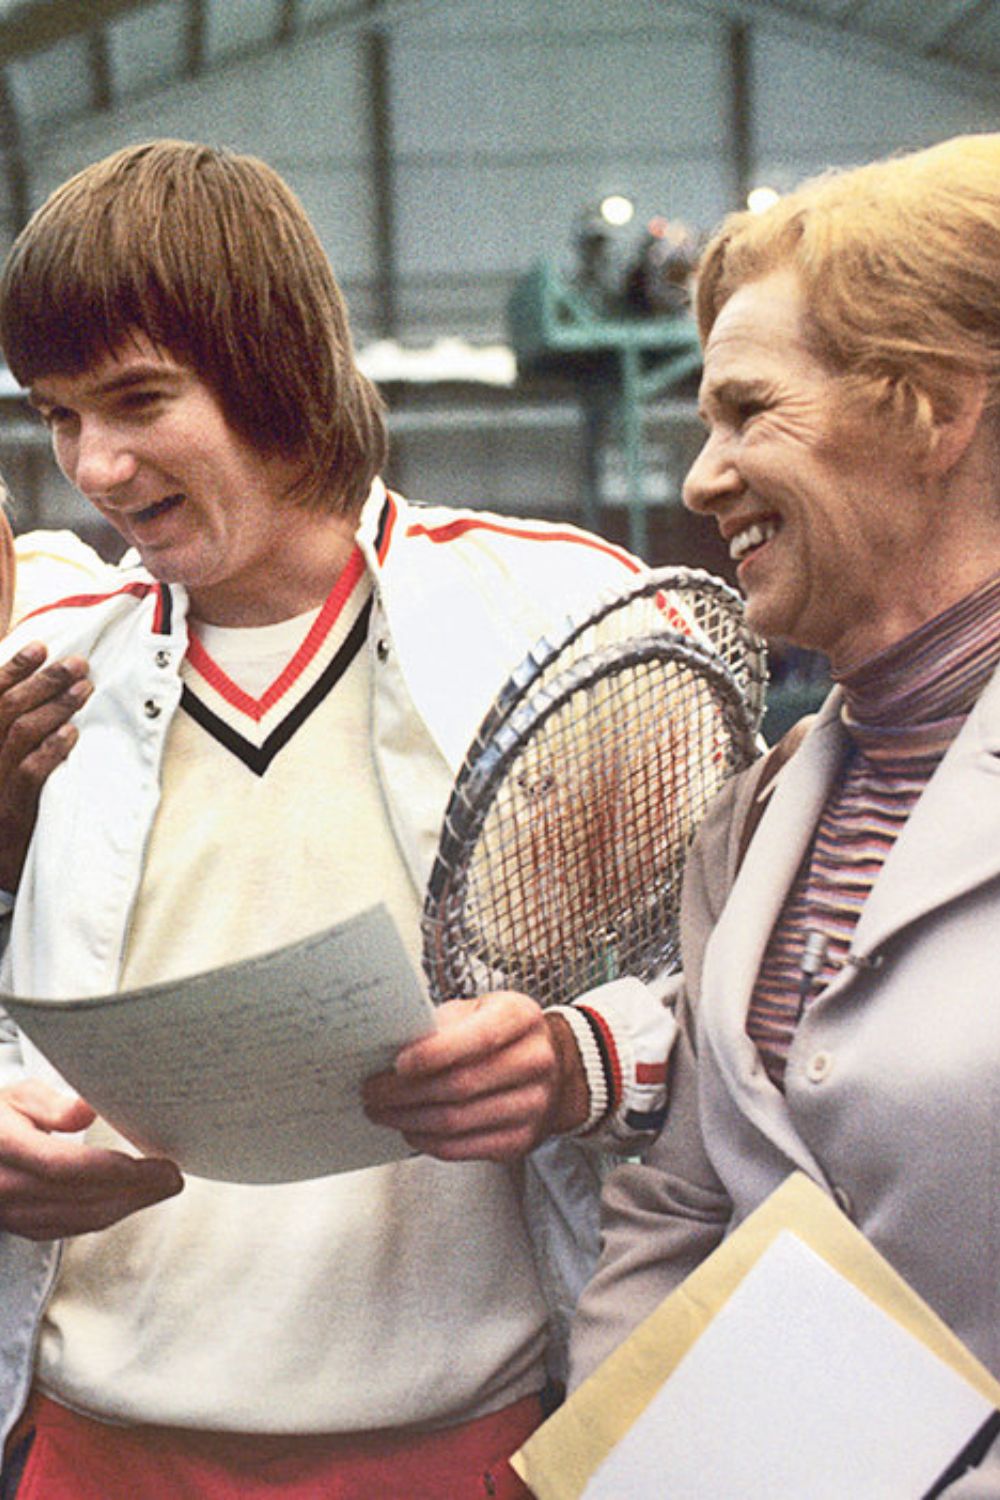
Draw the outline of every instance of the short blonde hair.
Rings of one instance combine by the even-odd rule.
[[[956,373],[985,376],[991,407],[1000,399],[1000,133],[958,137],[926,150],[811,179],[759,216],[745,211],[728,217],[706,247],[699,271],[696,308],[701,338],[706,340],[722,306],[738,287],[784,267],[795,270],[804,294],[809,332],[818,355],[843,377],[848,391],[896,419],[921,445],[929,441],[932,415],[949,416],[955,411]]]
[[[160,140],[126,148],[84,169],[54,192],[17,237],[0,280],[0,339],[11,370],[23,386],[44,375],[79,372],[120,347],[135,330],[193,369],[214,392],[231,427],[261,453],[278,453],[302,464],[304,479],[294,494],[302,503],[352,514],[359,509],[385,459],[387,443],[383,402],[355,361],[346,307],[325,252],[299,200],[275,172],[256,158],[185,141]]]

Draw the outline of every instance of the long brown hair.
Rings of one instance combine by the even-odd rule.
[[[272,169],[253,157],[184,141],[160,140],[122,149],[67,180],[38,210],[15,241],[0,280],[0,340],[14,377],[25,387],[46,374],[78,373],[120,348],[136,330],[198,374],[214,392],[231,427],[262,453],[279,454],[302,464],[302,477],[292,494],[302,504],[349,514],[357,512],[384,461],[387,447],[383,402],[356,364],[345,304],[326,255],[300,201]]]

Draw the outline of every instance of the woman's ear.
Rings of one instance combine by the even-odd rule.
[[[0,637],[6,634],[9,627],[13,605],[16,577],[16,560],[13,535],[6,513],[0,507]]]
[[[959,464],[973,443],[983,424],[988,391],[987,376],[977,373],[956,373],[950,377],[947,398],[931,399],[933,415],[926,464],[928,472],[942,479]]]

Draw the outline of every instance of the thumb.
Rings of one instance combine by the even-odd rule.
[[[75,1132],[87,1128],[96,1119],[96,1111],[80,1096],[67,1094],[35,1080],[30,1080],[15,1086],[7,1093],[8,1102],[40,1129],[47,1131]]]

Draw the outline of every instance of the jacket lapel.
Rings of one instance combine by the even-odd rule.
[[[769,936],[810,842],[817,821],[843,757],[847,737],[839,722],[840,694],[836,689],[828,698],[802,746],[775,777],[766,808],[706,952],[699,1010],[702,1045],[711,1049],[726,1086],[746,1116],[794,1163],[822,1182],[823,1174],[791,1124],[784,1098],[757,1064],[756,1050],[744,1029],[751,996]]]
[[[996,672],[923,793],[893,847],[862,910],[851,951],[861,959],[869,956],[902,928],[962,896],[1000,874],[1000,671]]]

